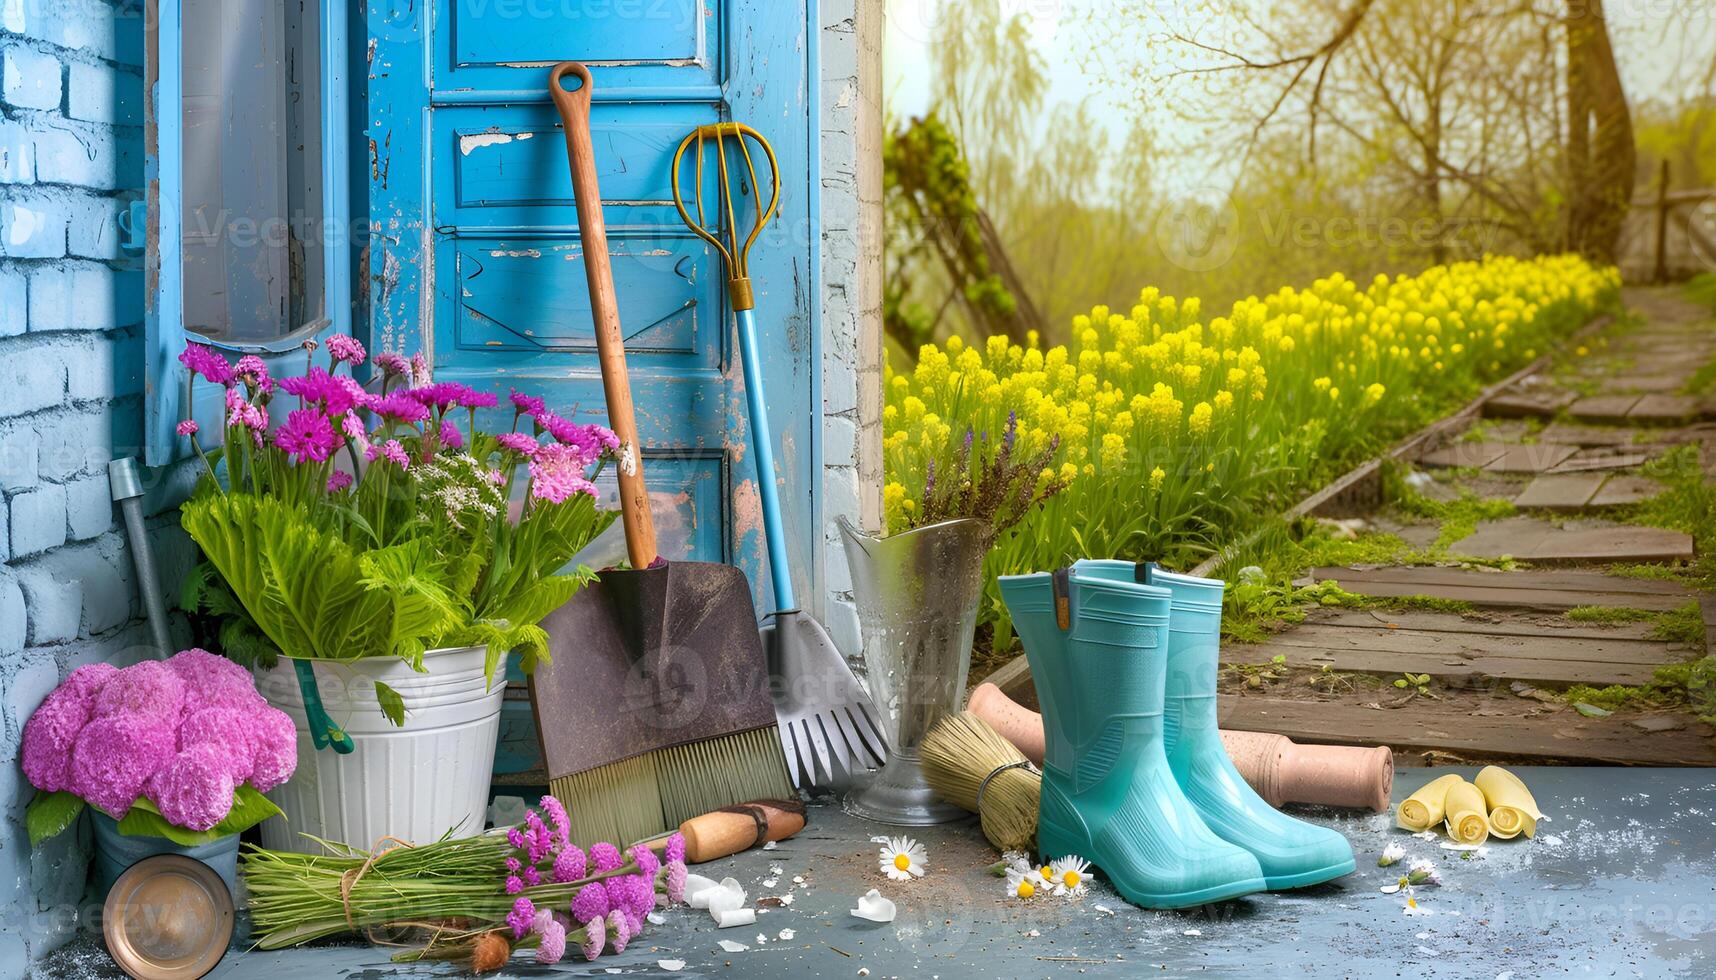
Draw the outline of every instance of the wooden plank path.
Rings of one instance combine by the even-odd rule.
[[[1224,643],[1223,727],[1276,732],[1304,742],[1392,746],[1402,759],[1716,766],[1716,732],[1684,707],[1646,702],[1605,715],[1581,713],[1556,692],[1573,686],[1650,685],[1660,669],[1716,653],[1716,598],[1672,578],[1611,574],[1609,565],[1683,562],[1696,557],[1695,541],[1685,533],[1625,523],[1626,510],[1665,489],[1637,469],[1679,443],[1697,441],[1716,476],[1716,403],[1682,392],[1688,379],[1716,354],[1716,320],[1670,290],[1628,291],[1628,302],[1646,313],[1647,321],[1561,374],[1543,362],[1486,391],[1477,403],[1397,446],[1390,457],[1443,473],[1439,500],[1470,492],[1513,500],[1519,515],[1485,522],[1447,549],[1456,560],[1445,565],[1361,565],[1310,569],[1299,583],[1336,581],[1344,590],[1379,600],[1378,608],[1313,607],[1304,621],[1256,645]],[[1631,610],[1652,619],[1697,604],[1704,622],[1704,645],[1666,642],[1653,634],[1654,622],[1578,622],[1565,615],[1579,606]],[[1376,465],[1368,464],[1302,501],[1291,516],[1363,513]],[[992,676],[1012,697],[1035,704],[1022,657]],[[1505,571],[1457,561],[1458,557],[1517,560],[1526,566]],[[1406,673],[1432,678],[1424,693],[1392,684]],[[1426,599],[1464,605],[1470,612],[1440,611]],[[1467,433],[1479,416],[1501,420]],[[1567,388],[1570,377],[1596,387]]]

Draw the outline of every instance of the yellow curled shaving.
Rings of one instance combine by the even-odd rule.
[[[1458,774],[1449,774],[1438,778],[1422,786],[1400,803],[1397,809],[1397,823],[1401,827],[1414,832],[1426,831],[1444,818],[1444,798],[1447,791],[1454,783],[1462,781]]]
[[[1515,773],[1497,766],[1488,766],[1479,772],[1474,781],[1484,798],[1489,811],[1489,819],[1492,833],[1499,838],[1510,839],[1522,832],[1529,838],[1534,836],[1537,821],[1542,815],[1532,794]]]
[[[1445,823],[1448,834],[1458,843],[1473,845],[1482,844],[1490,835],[1490,827],[1483,793],[1473,784],[1460,779],[1449,787],[1444,799]]]

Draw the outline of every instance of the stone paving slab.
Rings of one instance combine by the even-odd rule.
[[[1453,468],[1480,468],[1494,461],[1513,448],[1514,443],[1486,442],[1456,442],[1427,453],[1419,458],[1419,464],[1430,467]]]
[[[1575,511],[1586,507],[1601,488],[1608,477],[1605,472],[1549,474],[1537,476],[1513,502],[1517,508],[1559,511]]]
[[[1644,502],[1664,492],[1667,488],[1658,481],[1646,477],[1629,474],[1617,474],[1610,477],[1589,502],[1590,507],[1595,508],[1632,505]]]
[[[1624,446],[1633,444],[1637,433],[1634,429],[1600,426],[1588,426],[1556,422],[1545,427],[1538,436],[1540,442],[1561,443],[1585,447],[1600,446]]]
[[[1702,407],[1699,398],[1682,395],[1648,394],[1640,398],[1627,413],[1626,420],[1636,424],[1659,425],[1676,425],[1685,424],[1695,419],[1700,415]]]
[[[1595,395],[1578,400],[1568,410],[1568,414],[1578,421],[1601,424],[1622,423],[1627,421],[1629,413],[1640,399],[1640,395]]]
[[[1517,517],[1482,523],[1474,533],[1453,544],[1449,550],[1459,554],[1495,558],[1510,556],[1518,560],[1545,563],[1620,563],[1677,561],[1693,558],[1693,543],[1690,535],[1665,529],[1629,526],[1593,526],[1574,523],[1563,525],[1527,517]]]
[[[1561,389],[1539,389],[1516,390],[1500,394],[1488,400],[1484,405],[1483,414],[1490,418],[1552,418],[1578,400],[1577,393]]]
[[[1566,473],[1596,470],[1611,470],[1628,469],[1642,465],[1660,454],[1650,449],[1594,449],[1583,450],[1559,463],[1551,472]]]
[[[1680,390],[1690,375],[1690,371],[1649,374],[1625,374],[1611,377],[1604,382],[1604,387],[1611,392],[1673,393]]]
[[[1549,443],[1512,445],[1500,456],[1484,465],[1485,471],[1497,473],[1540,473],[1547,472],[1576,454],[1578,450],[1571,446]]]

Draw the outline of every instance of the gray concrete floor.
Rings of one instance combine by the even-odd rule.
[[[658,960],[684,960],[683,977],[1028,977],[1161,975],[1364,977],[1716,976],[1716,790],[1711,769],[1673,769],[1519,768],[1550,820],[1540,824],[1536,840],[1492,841],[1483,856],[1467,858],[1392,827],[1392,816],[1306,810],[1297,814],[1344,832],[1354,845],[1360,869],[1339,882],[1291,893],[1260,895],[1188,912],[1147,912],[1131,907],[1104,886],[1078,902],[1045,898],[1012,902],[982,868],[997,858],[972,823],[913,832],[929,849],[930,874],[910,883],[887,882],[877,873],[873,835],[901,832],[855,819],[833,807],[812,808],[810,827],[772,852],[758,850],[693,869],[709,877],[736,876],[756,899],[792,893],[792,904],[766,908],[754,926],[717,931],[704,911],[674,910],[620,956],[540,968],[520,955],[499,977],[665,975]],[[249,954],[236,947],[212,977],[280,980],[375,979],[458,975],[450,966],[399,968],[382,949],[350,945]],[[1376,858],[1389,841],[1437,864],[1445,884],[1416,890],[1423,915],[1405,915],[1403,897],[1380,892],[1403,868],[1378,869]],[[85,936],[35,973],[44,978],[118,977],[97,936]],[[850,917],[857,896],[874,886],[898,903],[897,921],[882,926]],[[1397,799],[1444,770],[1403,770],[1396,780]],[[723,938],[750,946],[745,952],[723,952]]]

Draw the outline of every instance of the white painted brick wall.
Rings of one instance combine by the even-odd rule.
[[[821,566],[824,587],[822,619],[842,652],[855,660],[860,650],[857,618],[852,604],[850,576],[836,519],[843,516],[863,529],[876,530],[880,522],[881,250],[880,200],[882,0],[826,0],[821,4],[822,28],[821,64],[822,108],[821,133],[823,332],[823,476]]]

